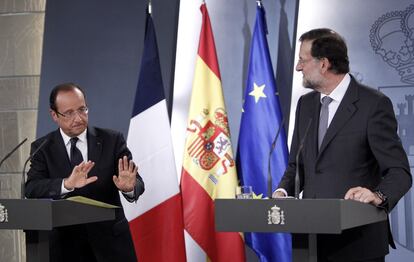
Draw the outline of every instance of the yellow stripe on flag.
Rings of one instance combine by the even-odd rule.
[[[195,74],[187,128],[187,135],[183,165],[188,172],[208,193],[212,199],[219,198],[234,198],[235,190],[237,183],[237,176],[230,139],[227,114],[224,103],[222,92],[221,82],[199,56],[196,62]]]

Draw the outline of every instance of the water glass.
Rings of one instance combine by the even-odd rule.
[[[236,199],[253,199],[253,193],[252,186],[237,186],[236,189]]]

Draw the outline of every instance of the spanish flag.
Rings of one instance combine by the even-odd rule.
[[[245,261],[243,238],[239,233],[216,232],[214,218],[214,198],[234,198],[237,181],[237,177],[231,144],[227,113],[225,107],[221,84],[220,74],[213,35],[206,5],[203,3],[200,8],[202,13],[202,23],[190,106],[187,127],[187,135],[185,144],[181,184],[185,229],[205,252],[209,261]]]

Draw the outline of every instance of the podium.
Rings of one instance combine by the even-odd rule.
[[[303,199],[299,200],[295,199],[215,199],[215,223],[217,231],[228,232],[279,232],[292,233],[292,253],[293,261],[306,261],[317,262],[317,241],[316,234],[340,234],[343,230],[378,222],[383,221],[387,219],[387,214],[382,210],[371,205],[351,200],[335,199]]]
[[[103,208],[67,200],[33,199],[0,199],[0,229],[20,229],[26,231],[26,256],[28,262],[49,262],[49,231],[56,227],[90,223],[115,219],[115,210],[111,208]]]

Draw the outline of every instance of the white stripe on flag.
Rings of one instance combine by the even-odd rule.
[[[128,133],[127,144],[132,153],[134,162],[138,165],[139,174],[142,176],[145,184],[145,192],[140,198],[136,204],[127,202],[122,196],[121,198],[126,217],[129,221],[137,217],[178,193],[179,189],[171,140],[170,128],[165,99],[164,99],[131,119]],[[134,204],[137,207],[133,208]]]
[[[178,180],[180,180],[181,175],[182,163],[184,152],[186,129],[188,117],[188,112],[193,84],[193,80],[196,60],[198,47],[201,24],[201,14],[200,10],[201,0],[181,0],[180,5],[177,38],[177,43],[174,82],[174,92],[172,116],[171,127],[175,155]],[[187,261],[192,262],[205,261],[207,257],[205,253],[185,230],[185,236]]]
[[[193,83],[193,79],[197,54],[201,24],[201,16],[200,7],[201,1],[187,0],[180,0],[180,11],[177,38],[176,61],[175,66],[173,103],[171,127],[175,155],[176,157],[176,163],[177,173],[180,180],[182,165],[182,157],[184,154],[184,149],[189,107]]]

